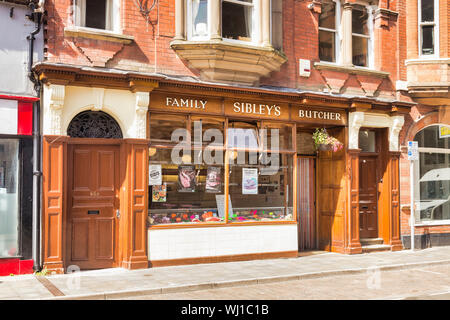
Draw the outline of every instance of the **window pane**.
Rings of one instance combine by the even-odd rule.
[[[222,2],[222,36],[223,38],[239,40],[247,41],[251,41],[252,27],[252,18],[253,6],[243,5],[227,2]],[[246,2],[252,2],[250,1],[243,1]]]
[[[368,15],[367,10],[365,7],[358,5],[354,5],[352,11],[352,33],[367,35],[369,35],[368,28]]]
[[[292,125],[285,124],[271,123],[265,123],[262,132],[262,137],[264,145],[264,150],[274,150],[272,151],[281,150],[293,150],[292,137]]]
[[[421,220],[443,220],[450,219],[450,154],[420,153],[419,164],[420,162],[420,178],[419,182],[420,188],[420,198],[419,207]],[[438,159],[444,157],[444,161],[435,161]]]
[[[231,159],[230,170],[230,183],[229,190],[231,201],[233,216],[229,217],[229,221],[233,222],[252,221],[265,221],[292,220],[293,207],[292,206],[293,175],[292,171],[293,165],[293,156],[284,154],[270,154],[262,155],[258,153],[238,152],[235,159]]]
[[[224,221],[224,208],[219,209],[217,204],[216,195],[223,195],[224,189],[223,184],[224,180],[223,176],[224,172],[223,163],[211,165],[206,165],[204,162],[196,165],[192,164],[177,164],[172,162],[172,149],[166,149],[150,148],[149,153],[149,172],[152,177],[162,176],[161,181],[154,185],[149,185],[149,222],[154,225],[161,224],[177,224],[198,223],[203,222],[207,223]]]
[[[322,11],[319,17],[319,27],[321,27],[331,29],[335,29],[335,16],[336,16],[335,12],[336,8],[335,9],[336,4],[332,1],[322,2]]]
[[[85,26],[88,27],[100,29],[106,29],[106,0],[86,0],[86,13]]]
[[[360,148],[362,152],[375,152],[375,133],[374,131],[364,130],[360,130],[359,135],[359,148]]]
[[[171,115],[170,117],[166,115],[156,114],[150,114],[150,138],[151,142],[178,143],[176,142],[172,142],[171,138],[174,130],[182,128],[186,129],[186,118],[183,116],[177,116]]]
[[[421,0],[421,21],[424,22],[430,22],[434,21],[434,0]]]
[[[224,140],[224,119],[219,118],[195,116],[192,116],[191,119],[192,124],[191,131],[192,135],[191,137],[192,141],[195,145],[200,144],[200,139],[204,146],[210,145],[213,146],[223,146]]]
[[[426,128],[419,132],[416,136],[414,140],[418,142],[418,147],[433,148],[439,148],[450,149],[450,137],[444,137],[440,138],[439,132],[440,128],[444,129],[448,126],[433,125]]]
[[[192,33],[194,37],[203,37],[208,35],[207,18],[207,0],[193,0],[192,3],[193,30],[193,33]]]
[[[335,44],[335,33],[321,30],[319,30],[319,57],[321,61],[336,62],[336,56],[335,51],[336,53]]]
[[[18,194],[19,172],[18,160],[19,144],[19,140],[12,140],[0,139],[0,257],[5,257],[16,256],[19,254],[18,249],[18,232],[19,210],[18,203],[19,199]]]
[[[434,26],[422,26],[422,54],[434,54]]]
[[[230,120],[227,132],[228,140],[228,148],[239,148],[254,149],[258,149],[260,144],[259,135],[259,130],[258,122],[254,121],[245,122],[243,121],[236,121]]]
[[[352,60],[354,65],[358,66],[362,66],[364,67],[368,66],[368,39],[363,37],[353,36],[352,48],[353,54]]]

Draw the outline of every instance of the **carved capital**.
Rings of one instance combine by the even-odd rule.
[[[147,117],[148,105],[149,107],[150,97],[149,92],[136,92],[135,95],[136,99],[135,108],[136,113],[134,127],[135,125],[135,138],[142,139],[146,138]]]
[[[389,128],[389,151],[393,152],[398,151],[399,151],[399,134],[404,124],[404,116],[393,116],[395,117],[391,117],[391,125]]]
[[[349,141],[348,148],[351,149],[358,149],[359,145],[359,132],[360,128],[364,122],[364,112],[352,112],[350,113],[349,114]]]
[[[53,109],[57,110],[62,109],[64,105],[65,93],[65,85],[60,85],[52,84],[48,86],[49,97],[49,105],[51,109]]]

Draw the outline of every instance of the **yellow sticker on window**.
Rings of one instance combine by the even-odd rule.
[[[445,138],[450,137],[450,126],[439,126],[439,137],[441,138]]]

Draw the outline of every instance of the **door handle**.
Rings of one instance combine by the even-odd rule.
[[[116,211],[116,217],[119,218],[120,218],[120,211],[118,208]]]

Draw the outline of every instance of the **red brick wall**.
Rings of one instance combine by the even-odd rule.
[[[46,5],[47,15],[46,38],[46,60],[50,62],[89,66],[104,66],[110,68],[191,76],[195,76],[195,71],[189,70],[184,62],[179,59],[169,45],[174,35],[175,21],[175,7],[174,0],[160,0],[158,6],[152,11],[148,24],[136,8],[134,0],[122,0],[121,19],[124,34],[134,36],[135,41],[131,44],[119,45],[100,40],[91,40],[87,41],[64,36],[64,27],[71,25],[71,0],[47,0]],[[310,78],[303,78],[298,75],[298,59],[308,59],[313,63],[318,60],[318,14],[307,8],[311,0],[283,0],[283,50],[288,59],[279,72],[272,73],[270,77],[261,80],[261,84],[323,91],[327,87],[327,76],[317,70],[313,69]],[[397,59],[399,55],[397,47],[397,22],[390,22],[389,27],[376,31],[376,39],[375,50],[378,56],[377,61],[378,69],[391,72],[391,78],[389,82],[388,89],[394,92],[394,84],[397,77]],[[348,86],[361,86],[356,79],[347,81],[347,75],[343,74],[343,82],[348,82]],[[396,10],[397,4],[405,1],[391,1],[392,10]],[[359,92],[364,96],[364,89],[357,88],[352,92]],[[386,7],[389,1],[380,1],[381,6]],[[341,93],[345,93],[345,88],[341,87]]]

